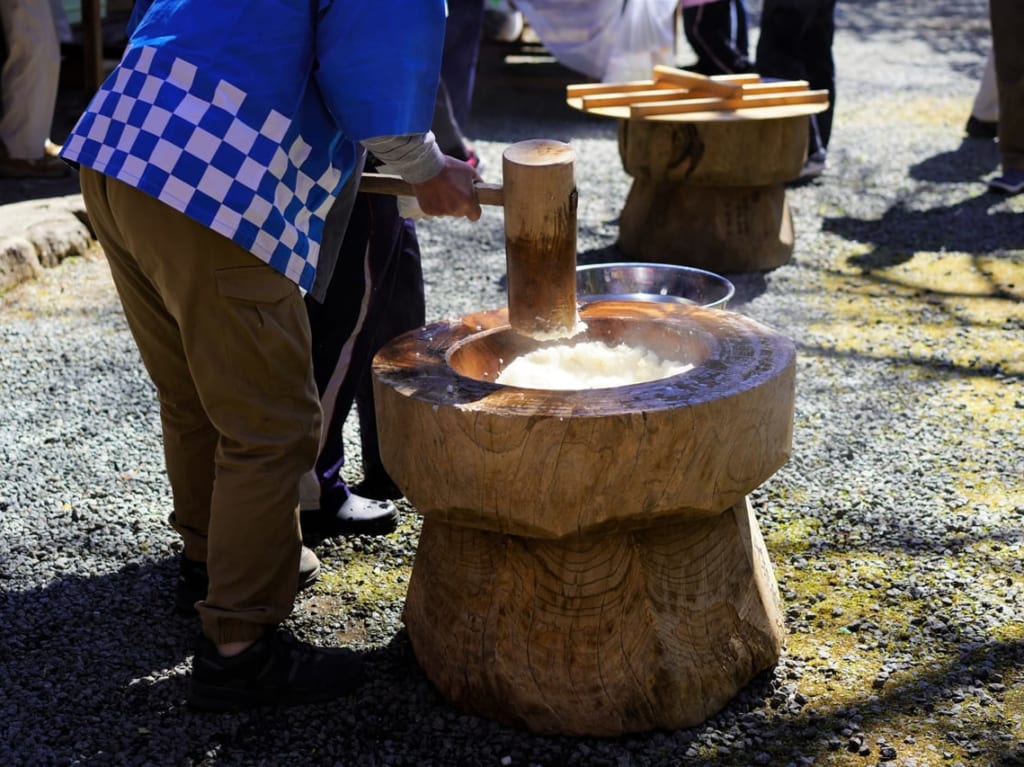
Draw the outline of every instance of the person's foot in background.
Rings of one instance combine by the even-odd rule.
[[[400,514],[396,505],[389,499],[361,495],[338,478],[321,484],[314,472],[309,472],[300,479],[300,523],[304,546],[315,547],[325,540],[340,536],[363,535],[388,535],[396,529],[400,520]]]
[[[5,146],[0,142],[0,178],[60,178],[70,174],[70,168],[64,161],[57,157],[60,147],[47,140],[41,155],[35,158],[15,158],[10,156]]]
[[[506,0],[487,0],[484,12],[483,25],[484,38],[498,42],[509,43],[516,42],[522,34],[525,25],[522,13],[514,9],[514,5]]]
[[[996,122],[984,121],[977,118],[971,114],[965,126],[965,132],[968,138],[987,139],[991,140],[996,138],[998,125]]]
[[[819,149],[811,154],[806,161],[799,177],[799,181],[808,181],[817,178],[823,174],[827,163],[827,152],[823,149]]]
[[[995,177],[988,181],[988,185],[990,190],[1010,195],[1014,195],[1024,191],[1024,169],[1004,169],[1001,175]]]

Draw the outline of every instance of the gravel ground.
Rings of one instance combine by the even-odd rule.
[[[99,254],[71,260],[0,299],[0,765],[538,765],[1024,765],[1024,204],[984,192],[999,157],[990,143],[962,141],[962,128],[988,46],[985,2],[840,2],[838,109],[829,170],[818,182],[790,190],[798,241],[792,262],[767,274],[732,275],[739,289],[733,308],[794,338],[799,352],[793,458],[751,497],[780,583],[789,636],[783,658],[699,728],[610,739],[539,737],[459,712],[443,701],[419,671],[402,628],[401,609],[416,546],[419,518],[408,512],[398,532],[385,538],[344,540],[319,548],[325,575],[297,605],[291,624],[306,639],[365,650],[371,681],[350,699],[306,708],[227,715],[197,715],[183,706],[195,622],[172,614],[171,594],[178,544],[165,522],[169,504],[153,390],[141,367]],[[502,94],[482,93],[470,132],[490,180],[498,180],[502,148],[521,138],[545,137],[569,141],[577,150],[580,261],[614,258],[618,214],[629,185],[618,158],[614,123],[564,108],[557,85],[519,89],[507,82]],[[430,320],[503,305],[502,213],[488,209],[480,223],[431,221],[420,224]]]

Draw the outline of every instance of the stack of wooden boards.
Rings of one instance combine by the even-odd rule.
[[[658,116],[704,112],[731,112],[748,109],[795,105],[828,105],[828,90],[810,90],[807,82],[800,80],[762,80],[758,74],[728,75],[710,77],[659,64],[653,68],[652,79],[618,83],[597,83],[567,85],[567,98],[570,104],[583,111],[608,115],[612,109],[620,116],[635,119]]]

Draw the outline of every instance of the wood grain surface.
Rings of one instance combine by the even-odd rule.
[[[649,325],[658,328],[667,354],[673,327],[680,359],[690,354],[696,366],[687,373],[648,383],[605,389],[559,391],[501,386],[492,382],[493,371],[477,361],[458,373],[450,361],[489,354],[508,362],[532,344],[505,326],[478,332],[465,323],[437,323],[397,338],[378,353],[373,368],[378,427],[385,466],[418,512],[426,517],[488,530],[553,539],[596,529],[629,529],[666,517],[698,518],[718,514],[763,482],[787,460],[791,449],[795,351],[791,341],[757,322],[736,313],[671,304],[608,301],[583,306],[580,317],[593,329],[580,337],[618,338],[645,339]]]
[[[612,736],[658,728],[674,729],[699,724],[724,706],[754,675],[778,660],[785,636],[774,575],[754,516],[745,498],[723,513],[708,519],[683,524],[666,523],[650,529],[616,535],[584,535],[552,542],[476,530],[425,519],[403,616],[417,660],[444,697],[464,710],[544,734]]]

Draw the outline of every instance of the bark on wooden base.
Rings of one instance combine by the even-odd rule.
[[[624,169],[635,179],[621,215],[619,246],[630,260],[685,265],[723,273],[740,273],[773,269],[790,261],[794,242],[792,218],[783,185],[799,176],[807,153],[807,116],[796,116],[769,120],[689,122],[622,121],[619,131],[619,149]]]
[[[784,627],[772,568],[750,505],[745,499],[718,516],[613,535],[581,535],[555,541],[509,536],[425,519],[403,617],[420,667],[447,700],[467,711],[539,733],[600,736],[694,726],[716,713],[758,673],[776,663],[784,643]]]
[[[635,179],[620,217],[619,247],[634,261],[675,264],[705,269],[722,275],[770,270],[788,263],[793,251],[794,237],[791,211],[782,185],[755,187],[698,187],[670,182]]]

